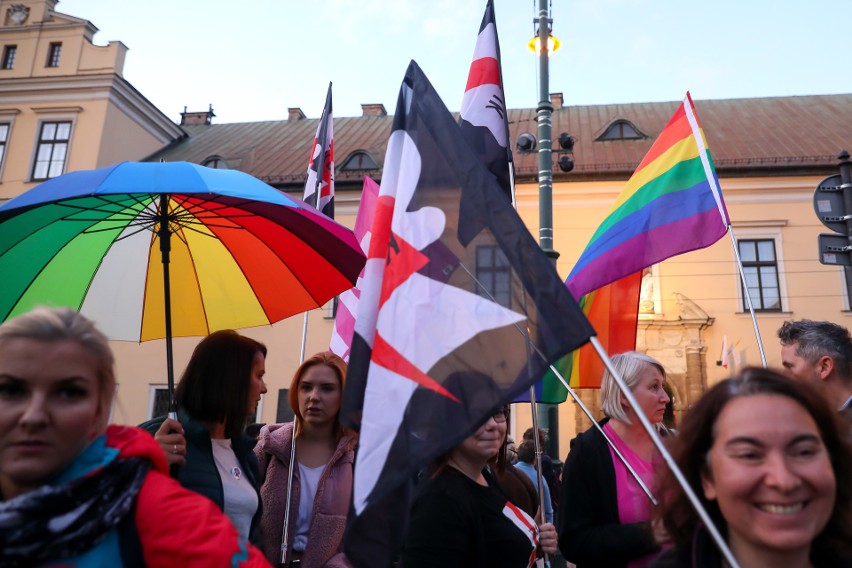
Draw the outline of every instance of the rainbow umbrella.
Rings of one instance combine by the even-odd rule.
[[[0,206],[0,322],[39,305],[69,306],[94,319],[110,339],[139,341],[166,338],[169,388],[174,388],[171,337],[204,335],[219,329],[266,325],[319,306],[353,286],[366,260],[352,232],[299,200],[290,197],[244,172],[208,168],[186,162],[156,163],[125,162],[102,169],[69,173],[45,182]]]

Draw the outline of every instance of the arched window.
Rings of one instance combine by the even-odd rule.
[[[623,119],[616,119],[595,141],[621,140],[642,139],[647,138],[640,130],[628,121]]]
[[[378,165],[366,151],[359,150],[354,152],[347,158],[339,169],[347,171],[364,170],[373,170],[378,169]]]
[[[207,159],[203,164],[206,167],[213,169],[230,169],[224,159],[220,157],[216,156]]]

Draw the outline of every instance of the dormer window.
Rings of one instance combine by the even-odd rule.
[[[616,119],[595,141],[628,140],[643,139],[648,138],[638,128],[628,121],[623,119]]]
[[[203,166],[213,169],[230,169],[227,164],[222,158],[218,157],[213,157],[206,160],[203,164]]]
[[[378,165],[367,152],[359,150],[353,153],[348,157],[340,168],[340,170],[348,171],[363,170],[373,170],[378,169]]]

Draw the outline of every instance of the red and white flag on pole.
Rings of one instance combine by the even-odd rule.
[[[305,187],[303,201],[313,206],[330,218],[334,218],[333,200],[334,196],[334,153],[332,103],[332,86],[330,82],[328,89],[326,101],[312,148]]]
[[[329,350],[347,361],[349,360],[358,302],[361,294],[361,286],[364,276],[363,268],[357,280],[356,286],[340,294]],[[371,233],[370,231],[377,204],[379,191],[379,185],[370,178],[365,177],[354,229],[355,236],[365,254],[369,252]]]
[[[511,149],[509,142],[508,118],[502,82],[499,40],[497,32],[493,0],[488,0],[477,40],[459,117],[459,124],[463,137],[474,152],[492,173],[496,176],[501,188],[508,198],[512,199],[512,178],[511,171],[513,167]]]

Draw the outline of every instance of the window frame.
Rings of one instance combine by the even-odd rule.
[[[39,121],[37,127],[37,134],[32,162],[30,170],[30,181],[45,181],[63,174],[66,170],[70,154],[71,140],[73,135],[75,123],[74,119],[54,118],[46,118]],[[58,139],[54,136],[52,140],[44,139],[44,130],[46,126],[51,124],[56,126],[56,132],[59,132],[59,125],[68,124],[68,133],[67,138],[62,138]],[[51,168],[54,163],[54,152],[57,146],[64,143],[65,147],[65,153],[62,159],[61,171],[58,174],[50,175]],[[37,166],[45,161],[39,159],[40,152],[43,145],[50,145],[50,157],[47,161],[47,169],[44,177],[37,177]]]
[[[508,309],[512,309],[512,272],[511,265],[500,247],[496,245],[476,245],[475,271],[477,282],[474,293],[482,297],[495,302]],[[508,278],[508,285],[505,291],[498,290],[496,275],[506,274]],[[480,252],[488,249],[491,253],[491,265],[487,266],[480,265]],[[495,275],[494,280],[486,281],[486,276]],[[486,288],[488,293],[483,292],[482,288]],[[500,297],[505,293],[505,298]]]
[[[786,271],[783,250],[782,232],[780,227],[771,228],[736,229],[735,237],[738,255],[741,241],[772,241],[774,246],[776,274],[778,281],[779,309],[767,309],[755,307],[755,311],[764,314],[781,314],[788,312],[789,300],[786,283]],[[737,267],[735,265],[734,273],[736,280],[737,299],[738,305],[737,309],[739,313],[749,313],[748,307],[744,293],[742,278]],[[753,297],[752,302],[756,303]],[[744,262],[744,270],[746,266]]]
[[[17,51],[17,44],[8,44],[4,46],[2,56],[2,60],[0,60],[0,69],[5,70],[10,70],[14,69],[14,65],[16,57]]]
[[[62,42],[50,42],[48,49],[47,59],[44,67],[51,68],[57,68],[60,66],[62,47]]]
[[[339,171],[370,171],[377,170],[379,166],[376,161],[372,157],[369,152],[362,150],[356,150],[349,155],[338,168]],[[370,167],[365,167],[363,163],[365,159],[369,160],[371,165]]]

